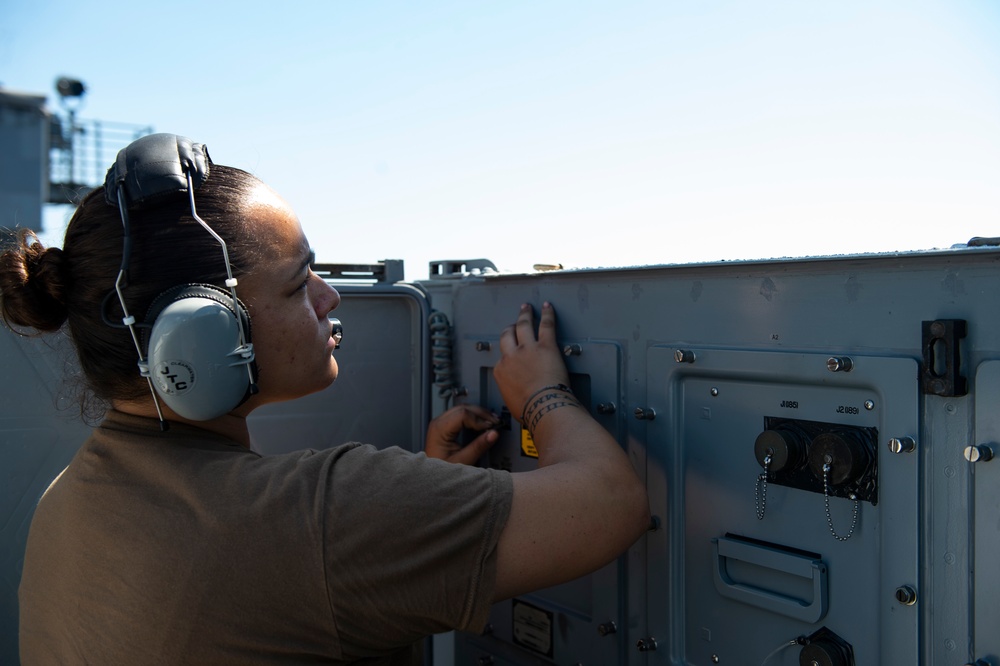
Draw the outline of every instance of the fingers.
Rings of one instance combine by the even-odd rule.
[[[499,418],[491,411],[483,407],[476,405],[462,405],[452,409],[458,409],[462,410],[462,427],[477,430],[485,430],[499,425]]]
[[[533,308],[528,304],[521,304],[515,324],[504,328],[500,335],[500,349],[502,353],[510,353],[519,345],[525,344],[536,339]],[[537,340],[546,344],[555,344],[556,340],[554,307],[546,301],[542,306],[538,332]]]
[[[502,330],[499,343],[501,352],[505,354],[514,351],[519,345],[524,343],[530,339],[534,340],[533,321],[533,317],[531,306],[527,304],[521,304],[517,319],[514,324],[506,327]]]
[[[492,444],[496,442],[498,436],[494,428],[499,425],[499,418],[489,410],[477,405],[458,405],[448,410],[429,423],[424,449],[428,457],[440,458],[454,462],[464,462],[474,464]],[[482,432],[472,442],[463,446],[459,442],[459,436],[463,429],[473,430]]]
[[[458,405],[451,408],[433,420],[431,424],[435,432],[449,440],[454,440],[462,429],[484,430],[496,426],[500,420],[489,410],[477,405]]]
[[[522,304],[515,324],[517,339],[520,344],[524,344],[535,339],[534,324],[534,317],[533,308],[528,304]]]
[[[553,306],[549,303],[545,302],[542,307],[539,325],[538,341],[543,344],[556,344],[556,338],[555,315]]]
[[[499,433],[495,430],[490,430],[481,434],[469,443],[460,449],[452,453],[447,459],[450,462],[461,464],[475,465],[479,460],[499,439]]]

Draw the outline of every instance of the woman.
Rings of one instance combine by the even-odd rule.
[[[639,537],[650,521],[644,490],[619,446],[574,400],[556,343],[554,310],[544,303],[536,332],[533,308],[522,305],[515,324],[502,331],[495,377],[506,404],[532,431],[539,453],[539,470],[514,474],[453,463],[475,461],[496,439],[494,416],[475,406],[457,406],[431,422],[423,455],[353,444],[264,458],[250,451],[246,416],[258,406],[318,392],[337,379],[329,313],[339,305],[339,294],[310,270],[310,248],[294,212],[276,193],[247,173],[211,163],[203,146],[170,134],[143,138],[123,150],[105,185],[83,200],[67,228],[63,250],[43,247],[29,234],[0,260],[0,307],[7,323],[49,332],[68,326],[89,387],[109,408],[101,424],[43,496],[32,521],[19,596],[22,663],[328,663],[419,664],[418,640],[432,633],[454,629],[481,631],[492,602],[583,575],[611,561]],[[227,364],[175,359],[177,341],[187,338],[200,354],[207,342],[225,338]],[[454,442],[463,427],[484,431],[464,449]],[[194,401],[185,393],[208,382],[212,389]],[[223,335],[208,327],[222,321]]]

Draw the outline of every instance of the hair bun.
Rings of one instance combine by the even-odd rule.
[[[42,331],[51,331],[59,329],[67,318],[67,295],[70,283],[69,266],[65,255],[60,248],[45,248],[31,230],[22,230],[19,235],[18,243],[0,256],[0,293],[2,297],[2,315],[5,322],[33,328]]]

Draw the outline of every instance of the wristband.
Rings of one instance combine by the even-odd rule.
[[[544,415],[561,407],[566,406],[571,406],[582,407],[579,402],[574,399],[555,402],[550,402],[539,408],[532,414],[531,423],[526,427],[534,440],[534,430]]]
[[[533,400],[542,393],[546,391],[553,391],[558,390],[573,395],[571,388],[564,384],[560,383],[560,384],[544,386],[533,393],[529,397],[525,402],[520,421],[523,425],[524,424]]]

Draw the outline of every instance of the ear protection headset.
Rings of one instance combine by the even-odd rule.
[[[209,176],[211,162],[206,147],[182,136],[155,133],[136,140],[118,153],[115,164],[108,170],[105,182],[105,201],[120,210],[124,231],[122,263],[114,286],[123,314],[122,324],[129,329],[137,351],[140,375],[147,379],[162,427],[166,429],[159,399],[182,417],[197,421],[209,420],[228,413],[257,391],[253,345],[250,340],[250,317],[236,294],[237,280],[233,277],[225,241],[197,215],[194,192]],[[192,217],[220,244],[227,275],[224,289],[208,284],[181,284],[166,291],[154,299],[142,324],[129,313],[124,294],[132,242],[128,211],[148,207],[185,193],[189,199]]]

